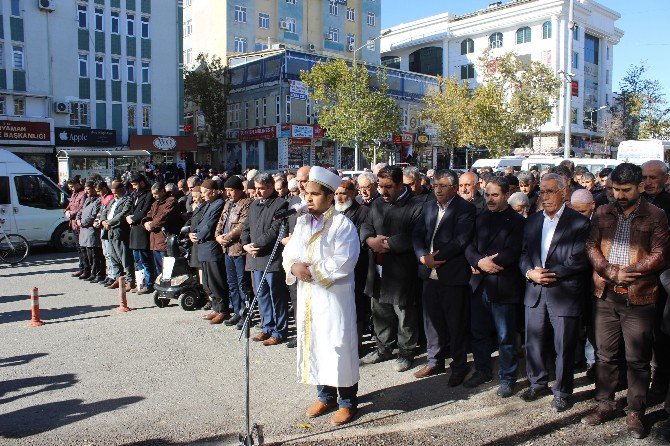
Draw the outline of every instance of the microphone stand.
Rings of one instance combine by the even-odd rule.
[[[247,312],[243,326],[238,341],[242,340],[242,336],[246,337],[245,350],[245,432],[239,435],[239,446],[254,446],[254,435],[256,435],[258,442],[258,446],[264,446],[264,439],[261,425],[255,424],[251,425],[250,414],[250,323],[258,302],[258,298],[270,266],[275,257],[282,239],[287,232],[288,226],[287,218],[283,218],[278,236],[270,255],[260,280],[253,300],[247,304]]]

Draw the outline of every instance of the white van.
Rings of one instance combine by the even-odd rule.
[[[596,174],[605,168],[614,168],[622,162],[614,159],[579,158],[570,158],[568,159],[574,163],[575,167],[582,166],[587,168],[591,173]],[[565,159],[561,157],[547,156],[530,156],[523,161],[521,170],[527,171],[534,167],[540,172],[558,165]]]
[[[75,248],[74,234],[69,227],[68,221],[64,216],[64,210],[68,202],[68,196],[64,193],[48,178],[35,168],[9,151],[0,149],[0,218],[5,220],[4,229],[5,233],[17,233],[26,238],[31,245],[51,245],[61,251],[71,250]]]
[[[495,171],[498,167],[500,160],[501,159],[487,159],[483,158],[475,161],[470,167],[471,170],[473,170],[477,171],[482,168],[489,167]]]
[[[507,167],[512,167],[515,172],[521,170],[522,165],[525,158],[521,157],[506,156],[498,160],[498,165],[494,170],[498,172],[504,172]]]

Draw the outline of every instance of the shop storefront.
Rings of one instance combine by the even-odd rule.
[[[15,154],[40,170],[46,175],[55,180],[57,179],[57,166],[54,148],[54,139],[53,120],[49,118],[19,118],[7,117],[0,120],[0,148],[7,150]]]
[[[186,175],[193,173],[194,155],[197,150],[197,138],[194,136],[168,136],[146,135],[131,135],[129,141],[130,150],[145,150],[149,152],[151,156],[151,161],[154,165],[167,164],[174,164],[183,169]]]

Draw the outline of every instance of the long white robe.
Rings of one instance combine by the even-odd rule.
[[[291,266],[297,262],[310,263],[312,282],[297,281],[297,308],[296,313],[297,335],[297,370],[299,381],[306,384],[348,387],[359,382],[359,366],[354,284],[354,270],[360,251],[359,237],[355,227],[348,218],[331,207],[318,222],[309,214],[299,217],[290,240],[283,251],[283,266],[286,272],[286,284],[293,285],[297,279],[291,272]]]

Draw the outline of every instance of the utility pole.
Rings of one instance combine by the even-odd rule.
[[[567,160],[570,156],[571,146],[571,135],[572,113],[571,101],[572,93],[572,82],[574,74],[572,72],[573,55],[574,23],[574,0],[569,0],[569,12],[567,36],[568,40],[567,47],[567,65],[565,71],[566,84],[565,93],[565,132],[564,153],[563,157]]]

